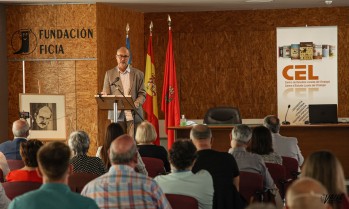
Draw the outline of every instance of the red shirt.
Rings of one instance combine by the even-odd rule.
[[[37,182],[42,183],[42,181],[43,181],[41,177],[39,177],[36,170],[12,170],[14,171],[10,171],[6,177],[6,179],[8,182],[19,181],[24,181]]]

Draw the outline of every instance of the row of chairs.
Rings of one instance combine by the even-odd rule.
[[[289,157],[283,157],[283,165],[276,164],[270,163],[266,163],[266,166],[280,192],[280,196],[284,199],[287,188],[297,177],[299,173],[298,170],[298,164],[297,160]],[[265,193],[263,185],[263,179],[262,175],[255,173],[246,172],[240,171],[240,193],[249,203],[257,201],[260,202],[265,200],[267,194]]]

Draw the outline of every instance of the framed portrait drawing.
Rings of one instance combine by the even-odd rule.
[[[29,112],[29,117],[27,120],[31,127],[30,134],[30,138],[42,139],[47,140],[65,140],[66,138],[65,110],[65,95],[54,95],[32,94],[19,94],[19,104],[20,112]]]

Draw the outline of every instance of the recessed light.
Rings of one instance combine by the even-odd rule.
[[[325,0],[325,4],[330,5],[332,4],[332,0]]]

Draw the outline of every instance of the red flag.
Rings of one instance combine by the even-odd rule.
[[[157,133],[157,137],[154,143],[154,144],[159,145],[160,145],[159,134],[158,111],[157,99],[156,80],[154,63],[154,59],[152,43],[152,34],[150,31],[150,37],[149,37],[147,54],[146,61],[145,79],[146,91],[146,100],[143,106],[144,111],[147,113],[147,119],[155,128]]]
[[[176,77],[176,72],[175,63],[172,44],[172,34],[171,27],[169,27],[169,37],[166,55],[164,78],[162,97],[162,103],[161,108],[163,112],[164,110],[165,116],[165,130],[167,134],[168,138],[168,149],[170,149],[174,141],[174,131],[166,129],[171,126],[179,126],[180,120],[180,110],[179,106],[178,93]]]

